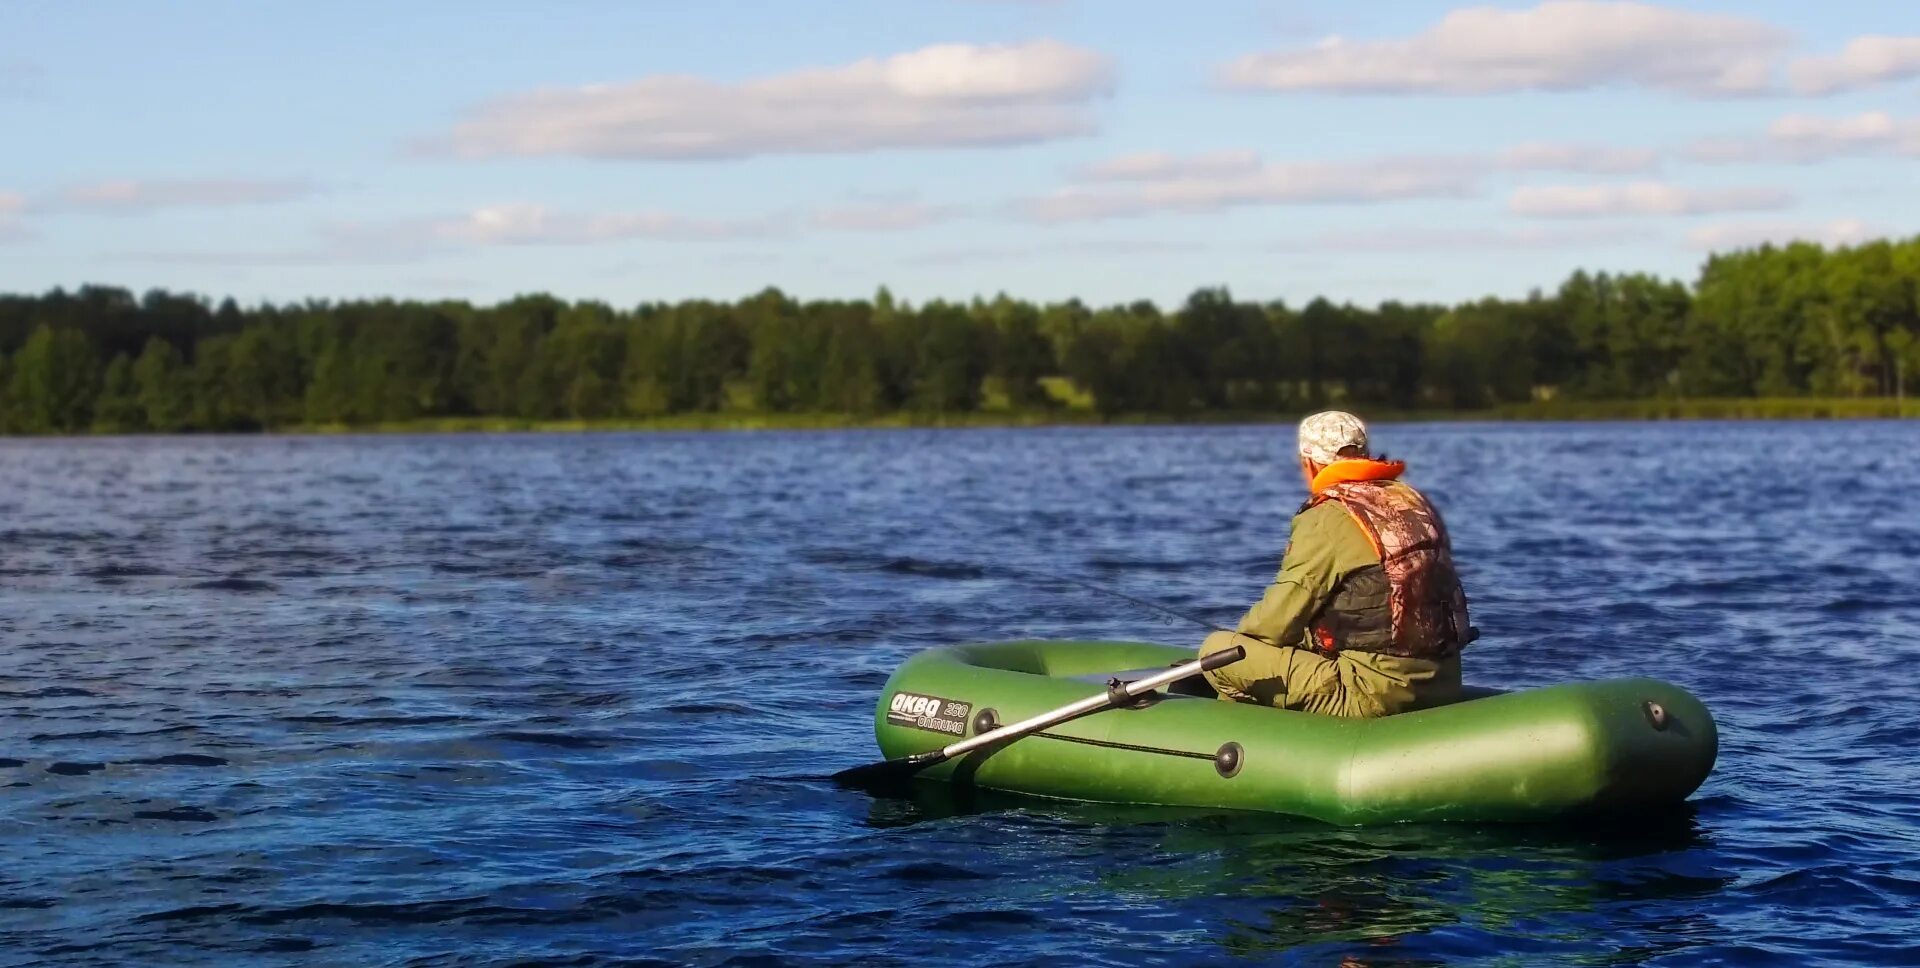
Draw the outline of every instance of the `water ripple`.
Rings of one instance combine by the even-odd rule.
[[[894,801],[838,791],[821,777],[872,756],[871,706],[890,669],[915,650],[947,642],[1030,636],[1198,641],[1201,630],[1036,574],[1072,574],[1227,622],[1270,580],[1299,491],[1281,462],[1285,427],[732,434],[0,441],[0,480],[13,524],[0,530],[0,632],[0,836],[11,849],[0,879],[0,964],[756,965],[974,963],[1430,965],[1460,963],[1845,965],[1902,961],[1920,884],[1920,767],[1909,751],[1920,724],[1920,684],[1905,674],[1920,625],[1920,454],[1908,425],[1382,426],[1375,434],[1444,505],[1485,638],[1468,655],[1469,678],[1508,686],[1651,674],[1697,690],[1724,724],[1721,766],[1687,809],[1622,825],[1329,827],[1287,818],[1049,802],[934,787]]]

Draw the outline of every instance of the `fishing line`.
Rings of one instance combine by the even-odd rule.
[[[1012,566],[1002,566],[1011,571],[1024,574],[1029,577],[1069,584],[1130,602],[1136,605],[1219,632],[1235,634],[1231,631],[1199,617],[1164,605],[1160,603],[1136,597],[1110,588],[1067,576]]]

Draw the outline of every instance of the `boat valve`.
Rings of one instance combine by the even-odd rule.
[[[1649,700],[1643,703],[1643,708],[1650,725],[1657,731],[1665,731],[1669,721],[1669,716],[1663,705],[1655,701]]]
[[[977,735],[988,732],[998,727],[999,723],[996,710],[989,708],[983,708],[976,713],[972,721],[973,733]]]

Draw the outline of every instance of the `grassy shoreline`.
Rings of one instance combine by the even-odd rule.
[[[1178,415],[1123,414],[1106,417],[1081,408],[1037,411],[996,410],[946,414],[901,412],[869,416],[841,413],[764,413],[728,411],[602,420],[540,420],[500,417],[453,417],[354,424],[298,425],[276,428],[271,432],[295,434],[405,433],[498,433],[521,432],[570,433],[640,431],[717,431],[1187,425],[1242,423],[1286,423],[1299,419],[1299,412],[1223,411]],[[1381,422],[1763,420],[1920,419],[1920,400],[1909,400],[1900,408],[1894,400],[1873,398],[1757,398],[1743,399],[1556,401],[1468,410],[1394,410],[1390,408],[1362,408],[1367,418]]]

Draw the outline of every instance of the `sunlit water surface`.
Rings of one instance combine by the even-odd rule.
[[[1288,818],[953,797],[877,800],[820,779],[874,756],[870,711],[888,672],[913,651],[959,640],[1054,636],[1196,642],[1200,633],[1115,599],[1019,577],[1016,568],[1063,572],[1230,622],[1270,577],[1301,491],[1279,427],[521,437],[0,441],[0,962],[26,964],[1226,964],[1804,964],[1912,963],[1920,884],[1920,427],[1908,423],[1666,425],[1381,426],[1375,437],[1445,509],[1485,638],[1467,653],[1470,680],[1509,687],[1623,675],[1664,677],[1702,695],[1722,724],[1720,765],[1688,809],[1607,827],[1399,826],[1351,831]]]

